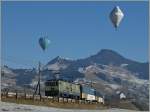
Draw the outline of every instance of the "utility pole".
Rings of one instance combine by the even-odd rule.
[[[39,61],[38,74],[38,81],[34,94],[35,96],[36,94],[39,95],[40,97],[40,101],[41,99],[41,89],[40,85],[41,77],[41,63]],[[37,94],[37,90],[39,90],[38,93],[39,94]]]
[[[41,75],[41,63],[39,61],[39,89],[38,96],[39,94],[41,98],[41,93],[40,89],[41,89],[40,85]]]

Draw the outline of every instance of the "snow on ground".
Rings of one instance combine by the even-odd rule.
[[[116,90],[121,88],[121,86],[116,84],[104,84],[109,86],[113,89]]]
[[[47,66],[48,70],[55,70],[66,69],[68,66],[64,64],[61,64],[57,62],[53,64]]]
[[[113,108],[115,109],[101,110],[83,110],[79,109],[81,110],[77,109],[72,110],[70,109],[61,109],[49,107],[43,107],[39,106],[27,105],[20,104],[10,103],[0,102],[0,112],[140,112],[138,111],[133,111],[122,109],[117,109]]]

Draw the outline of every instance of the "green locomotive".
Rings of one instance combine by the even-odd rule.
[[[53,96],[67,98],[80,99],[90,101],[95,101],[103,103],[104,103],[103,99],[104,100],[102,95],[99,95],[97,91],[93,88],[85,85],[84,86],[63,80],[59,79],[58,80],[54,79],[56,80],[52,79],[54,80],[49,80],[45,82],[45,96]]]
[[[80,98],[80,92],[81,94],[80,89],[80,85],[68,82],[69,81],[59,80],[49,80],[45,82],[45,96],[55,96],[64,97],[78,99]]]

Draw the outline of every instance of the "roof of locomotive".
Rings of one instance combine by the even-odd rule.
[[[46,81],[45,82],[45,83],[48,82],[61,81],[71,83],[76,85],[80,85],[81,84],[77,84],[71,81],[70,81],[63,79],[51,79]]]

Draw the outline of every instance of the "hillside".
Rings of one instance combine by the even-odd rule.
[[[146,111],[148,108],[149,100],[149,71],[149,67],[147,62],[143,63],[134,61],[126,58],[114,51],[106,49],[104,49],[93,55],[83,59],[73,60],[71,60],[58,56],[52,60],[47,63],[42,69],[42,76],[41,78],[42,80],[41,85],[43,93],[44,91],[44,82],[49,79],[55,78],[59,78],[80,83],[80,82],[85,83],[96,88],[96,89],[104,95],[107,96],[112,99],[117,97],[117,91],[121,91],[125,93],[127,97],[136,100],[137,103],[138,101],[138,105],[146,105]],[[17,69],[6,67],[6,66],[2,68],[3,75],[2,76],[2,89],[7,88],[9,88],[13,90],[15,90],[11,88],[18,88],[24,90],[25,87],[27,91],[33,92],[34,88],[37,83],[37,70],[33,68],[34,69]]]

